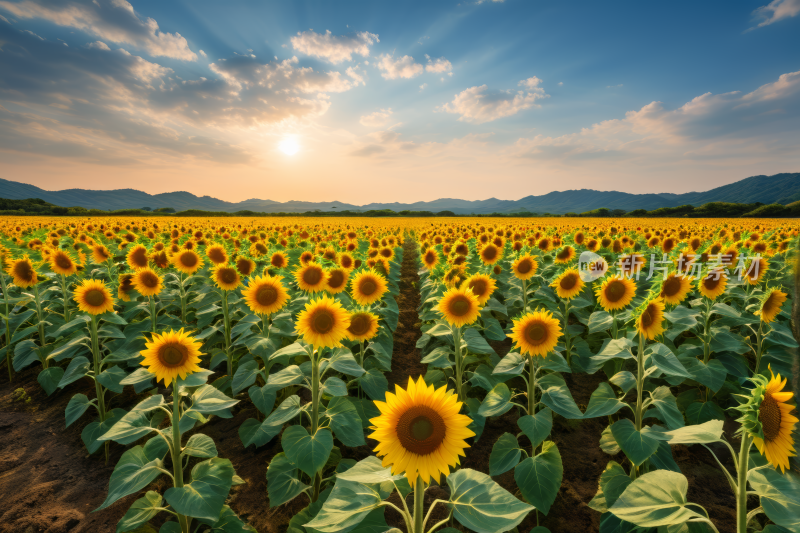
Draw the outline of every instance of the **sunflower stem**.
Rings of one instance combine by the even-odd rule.
[[[523,303],[523,315],[526,311],[527,313],[528,303],[527,281],[523,279],[522,281]]]
[[[152,333],[157,333],[157,317],[156,304],[153,296],[149,296],[149,303],[152,329]]]
[[[737,503],[737,526],[736,533],[747,533],[747,478],[749,463],[749,451],[753,442],[749,432],[742,430],[741,445],[738,462],[738,468],[737,491],[736,497]]]
[[[172,387],[173,407],[172,416],[172,432],[171,455],[173,467],[174,479],[174,486],[181,489],[184,485],[183,474],[181,433],[179,425],[180,419],[180,395],[177,380],[174,380]],[[183,515],[177,514],[182,533],[189,533],[189,518]]]
[[[642,427],[643,402],[642,398],[643,394],[644,376],[644,359],[645,337],[641,332],[639,335],[639,345],[637,353],[637,373],[636,377],[637,385],[637,401],[635,411],[635,428],[637,432],[641,431]],[[636,479],[638,472],[638,467],[632,464],[631,474],[631,478]]]
[[[754,374],[759,374],[760,363],[762,355],[763,342],[764,338],[763,331],[763,322],[759,322],[759,328],[757,332],[757,346],[755,367]]]
[[[227,373],[230,379],[233,380],[233,362],[230,348],[231,342],[231,332],[229,312],[228,301],[228,291],[224,290],[222,292],[222,298],[225,335],[225,350],[227,362]]]
[[[312,392],[311,427],[311,433],[312,437],[316,434],[319,424],[320,383],[320,374],[319,365],[321,358],[321,353],[317,352],[315,357],[313,346],[309,346],[309,355],[311,359],[312,369],[311,383],[312,387],[311,394]],[[313,489],[311,501],[316,502],[320,494],[322,478],[322,474],[319,470],[314,476]]]
[[[181,305],[181,319],[184,325],[188,326],[186,314],[186,293],[183,281],[183,272],[180,272],[179,275],[180,295]]]
[[[34,285],[35,304],[37,311],[38,328],[41,347],[44,347],[46,341],[45,334],[45,326],[43,314],[38,283]],[[46,359],[41,359],[42,364],[44,369],[47,369],[49,365],[49,361]]]
[[[1,271],[0,273],[0,286],[2,286],[3,296],[5,307],[5,314],[6,318],[5,322],[6,330],[5,332],[6,358],[9,380],[10,383],[14,376],[12,364],[11,336],[10,327],[10,310],[8,298],[8,291],[5,276]]]
[[[465,401],[462,389],[463,366],[461,346],[461,334],[460,327],[452,327],[451,330],[454,338],[456,366],[456,390],[459,403]]]
[[[528,356],[529,362],[528,396],[528,414],[532,416],[536,414],[536,407],[538,403],[536,400],[536,396],[537,374],[538,372],[535,361],[534,356],[530,355]]]
[[[61,284],[63,297],[64,311],[64,317],[65,323],[70,323],[69,302],[66,280],[66,278],[62,273],[61,278]]]
[[[414,509],[413,513],[414,527],[413,533],[424,533],[423,524],[423,518],[424,520],[423,509],[425,488],[425,484],[421,476],[418,476],[415,483],[414,498]]]
[[[91,315],[90,330],[92,347],[94,378],[96,391],[96,395],[98,403],[97,406],[101,422],[105,421],[106,417],[106,409],[104,396],[105,391],[98,378],[102,371],[102,364],[100,354],[98,334],[98,315]],[[104,446],[106,464],[108,461],[109,443],[107,440]]]

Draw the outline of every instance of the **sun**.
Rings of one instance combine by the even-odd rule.
[[[295,155],[300,149],[299,145],[294,137],[285,137],[278,145],[279,150],[285,154],[291,156]]]

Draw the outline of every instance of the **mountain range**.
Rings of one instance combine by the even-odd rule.
[[[770,176],[755,176],[703,192],[644,194],[634,194],[616,191],[599,191],[588,189],[557,191],[538,196],[532,195],[516,200],[500,200],[495,198],[473,201],[445,198],[427,202],[403,203],[373,203],[361,206],[339,202],[276,201],[270,200],[250,199],[240,202],[228,202],[208,196],[199,196],[183,191],[152,195],[135,189],[95,190],[71,189],[48,191],[32,185],[0,178],[0,198],[17,199],[39,198],[52,204],[64,207],[98,208],[107,210],[169,207],[179,211],[190,209],[231,212],[247,210],[266,213],[346,210],[361,211],[390,209],[397,212],[405,210],[438,212],[447,210],[459,214],[475,214],[523,212],[560,214],[572,212],[579,213],[601,208],[630,210],[639,209],[651,210],[663,207],[673,207],[690,204],[696,206],[711,202],[786,204],[800,200],[800,173],[783,173]]]

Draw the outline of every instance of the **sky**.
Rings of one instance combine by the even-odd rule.
[[[530,195],[581,188],[642,193],[703,191],[751,176],[800,171],[800,0],[735,0],[691,2],[492,0],[407,0],[403,2],[214,0],[0,0],[0,176],[51,190],[135,188],[152,194],[184,190],[233,202],[248,199],[335,201],[351,203],[427,201],[442,198],[515,200]]]

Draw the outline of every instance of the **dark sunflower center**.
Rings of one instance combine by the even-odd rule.
[[[626,289],[625,285],[622,281],[614,280],[609,283],[606,288],[605,293],[606,298],[611,302],[614,303],[618,301],[625,295]]]
[[[566,259],[570,257],[570,250],[568,249],[564,249],[557,254],[557,258],[560,259]]]
[[[132,277],[128,276],[122,279],[120,283],[119,289],[124,293],[130,292],[133,288],[132,281]]]
[[[471,303],[468,298],[462,295],[457,295],[450,303],[450,313],[458,317],[466,315],[469,312],[471,307]]]
[[[140,283],[142,283],[145,287],[150,288],[154,288],[158,286],[159,281],[158,277],[155,273],[151,272],[142,272],[139,277]]]
[[[782,418],[780,406],[770,393],[766,393],[759,407],[759,420],[762,424],[762,428],[766,441],[774,441],[780,434]]]
[[[486,281],[482,279],[470,280],[469,287],[476,296],[481,297],[485,294],[488,288]]]
[[[328,282],[329,286],[334,289],[337,289],[342,286],[345,280],[342,272],[338,270],[335,270],[331,272]]]
[[[776,306],[775,298],[776,294],[772,293],[764,302],[762,306],[762,313],[769,313],[773,312]]]
[[[351,322],[348,331],[352,334],[358,336],[365,335],[369,330],[371,322],[368,316],[364,314],[358,314],[351,317]]]
[[[496,248],[492,246],[487,246],[483,251],[483,257],[487,260],[493,260],[497,255],[497,250]]]
[[[26,281],[30,281],[33,276],[33,271],[30,265],[27,261],[21,261],[16,264],[14,268],[14,272],[16,276]]]
[[[680,292],[681,288],[681,281],[676,277],[669,277],[664,283],[663,288],[663,292],[665,296],[671,297],[676,295]]]
[[[544,324],[536,322],[529,325],[525,330],[525,337],[528,342],[534,345],[538,345],[542,343],[546,339],[547,335],[547,330]]]
[[[574,273],[570,273],[563,277],[560,282],[560,287],[565,290],[569,290],[575,287],[578,278]]]
[[[188,354],[184,346],[175,344],[171,344],[162,347],[159,353],[160,359],[163,364],[167,366],[173,367],[181,365]]]
[[[649,305],[642,314],[641,319],[641,324],[643,328],[649,328],[653,324],[654,320],[654,311]]]
[[[706,289],[710,290],[714,290],[719,284],[721,279],[721,276],[710,275],[703,279],[703,283]]]
[[[271,264],[275,267],[279,268],[283,266],[282,256],[278,255],[274,255],[271,259]]]
[[[94,307],[98,307],[104,304],[106,299],[105,295],[102,290],[95,289],[91,289],[85,294],[84,298],[86,302],[90,305]]]
[[[519,262],[517,269],[519,273],[523,274],[527,274],[532,270],[533,266],[531,260],[526,258]]]
[[[333,329],[334,323],[334,318],[328,311],[324,310],[319,310],[315,315],[313,319],[313,328],[317,334],[325,334],[329,332]]]
[[[139,267],[143,267],[147,266],[147,262],[146,249],[142,248],[137,248],[131,255],[131,261],[135,266]]]
[[[305,270],[302,277],[304,282],[309,285],[313,286],[319,283],[322,278],[322,271],[317,267],[313,267]]]
[[[231,284],[236,282],[237,275],[235,270],[231,268],[224,268],[219,271],[219,278],[222,282],[227,284]]]
[[[446,437],[446,426],[441,416],[434,410],[426,406],[414,406],[406,411],[399,419],[396,429],[396,433],[401,444],[407,451],[420,455],[428,455],[436,451]]]
[[[69,257],[64,254],[58,254],[55,259],[55,263],[62,269],[68,269],[72,268],[73,264]]]
[[[183,265],[190,268],[195,266],[198,261],[198,257],[193,253],[185,253],[180,256],[180,260]]]
[[[362,294],[369,296],[373,294],[377,289],[377,285],[374,280],[368,279],[364,279],[360,284],[359,289]]]
[[[259,253],[264,254],[268,251],[266,246],[265,245],[261,243],[257,243],[255,246],[255,248]]]
[[[383,257],[387,258],[391,257],[392,253],[392,250],[388,248],[383,248],[380,253]]]
[[[215,248],[209,251],[208,255],[211,260],[216,263],[221,263],[225,262],[226,258],[224,252],[217,248]]]
[[[237,267],[240,272],[245,276],[249,275],[252,269],[251,264],[248,260],[244,259],[237,260]]]
[[[344,255],[341,259],[341,266],[345,268],[350,268],[352,264],[352,260],[348,257]]]
[[[256,299],[259,304],[263,306],[268,306],[272,304],[277,300],[278,296],[278,291],[272,286],[267,285],[259,288],[256,294]]]

